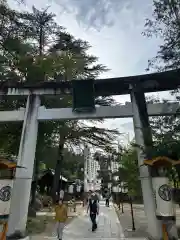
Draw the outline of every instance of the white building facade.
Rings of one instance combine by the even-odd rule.
[[[95,160],[93,158],[90,154],[89,157],[87,159],[87,173],[88,189],[91,190],[99,190],[101,187],[101,181],[102,180],[98,179],[98,170],[100,170],[100,166],[98,162]]]
[[[111,170],[113,174],[114,172],[118,171],[119,167],[120,166],[118,162],[112,161],[111,162]]]

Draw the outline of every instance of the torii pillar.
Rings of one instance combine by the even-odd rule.
[[[27,218],[28,216],[28,212],[30,195],[32,179],[36,147],[38,128],[38,121],[37,119],[38,115],[38,111],[40,104],[40,100],[39,96],[34,95],[30,95],[27,100],[26,109],[24,119],[22,132],[20,145],[18,159],[18,165],[22,167],[16,170],[11,202],[10,212],[10,216],[8,224],[8,232],[7,236],[13,235],[16,231],[20,231],[23,234],[25,234]]]
[[[152,147],[152,138],[151,129],[149,123],[145,97],[144,93],[139,85],[130,87],[132,91],[131,93],[131,99],[133,111],[133,119],[135,135],[136,144],[138,157],[138,161],[140,177],[143,197],[145,214],[146,214],[148,225],[148,232],[149,236],[153,239],[158,240],[162,239],[161,225],[161,221],[156,218],[156,208],[155,201],[153,193],[152,180],[148,167],[144,165],[144,159],[151,159]]]

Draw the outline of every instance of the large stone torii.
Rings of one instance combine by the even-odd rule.
[[[3,83],[0,89],[0,95],[15,96],[27,96],[26,108],[12,111],[2,111],[0,117],[1,122],[23,121],[23,125],[19,150],[18,161],[18,165],[23,167],[16,170],[16,176],[12,193],[11,208],[11,213],[9,221],[9,228],[8,235],[12,234],[15,230],[25,231],[26,225],[29,201],[35,154],[38,129],[38,122],[46,120],[87,119],[110,118],[133,117],[136,143],[140,146],[146,146],[146,139],[142,129],[149,128],[148,115],[153,116],[178,114],[179,108],[179,103],[168,103],[148,104],[147,109],[144,94],[145,92],[162,91],[175,89],[179,86],[180,82],[179,76],[180,70],[129,77],[109,79],[100,79],[95,81],[95,96],[105,96],[127,94],[131,94],[131,102],[121,106],[105,107],[97,107],[95,113],[73,113],[71,109],[46,109],[40,104],[40,95],[52,95],[71,94],[72,85],[71,81],[58,83],[44,82],[35,85],[19,84],[14,85],[7,83]],[[155,202],[153,198],[152,183],[150,175],[147,167],[142,164],[144,160],[147,156],[142,152],[141,148],[138,148],[138,158],[145,210],[148,222],[148,234],[155,239],[161,239],[161,232],[160,221],[156,219],[155,212]]]

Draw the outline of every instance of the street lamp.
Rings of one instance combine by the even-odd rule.
[[[135,224],[134,215],[132,202],[132,198],[131,194],[128,194],[128,187],[124,187],[124,193],[127,193],[129,197],[130,203],[131,214],[132,222],[132,231],[133,231],[137,230],[135,228]]]
[[[121,201],[122,209],[122,213],[124,213],[123,202],[123,195],[125,192],[125,187],[124,182],[121,182],[119,186],[119,192],[121,196]],[[120,204],[120,199],[119,201],[119,206]]]
[[[132,201],[132,197],[130,194],[129,198],[130,196],[130,203],[131,209],[132,223],[132,231],[135,231],[136,230],[135,227],[134,215]]]

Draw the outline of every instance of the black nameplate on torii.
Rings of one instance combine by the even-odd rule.
[[[72,83],[72,89],[73,107],[73,111],[76,112],[82,113],[83,112],[94,112],[95,110],[95,95],[94,84],[94,80],[90,80],[92,79],[88,80],[73,80]]]

